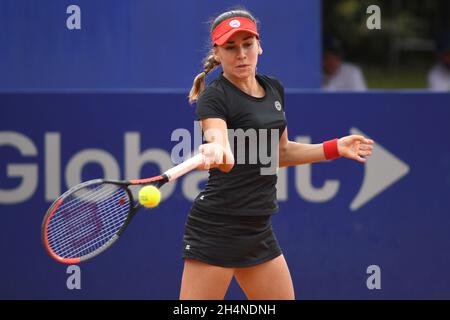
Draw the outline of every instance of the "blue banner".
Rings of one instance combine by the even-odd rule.
[[[373,156],[363,165],[348,158],[279,170],[278,194],[281,211],[273,217],[274,228],[290,269],[298,299],[387,299],[450,298],[450,257],[448,253],[450,216],[450,150],[449,143],[450,95],[422,93],[317,94],[313,93],[287,93],[286,110],[290,140],[313,143],[350,134],[362,134],[376,140]],[[100,177],[122,179],[152,176],[172,166],[171,153],[182,137],[173,132],[190,133],[190,145],[195,148],[195,115],[184,94],[116,93],[108,94],[70,93],[64,94],[0,94],[0,210],[2,229],[0,240],[2,259],[0,266],[0,298],[19,299],[116,299],[177,299],[179,290],[183,263],[181,257],[183,227],[193,198],[203,186],[208,173],[196,171],[164,187],[162,203],[156,209],[140,211],[120,240],[109,250],[92,260],[73,268],[54,262],[44,250],[40,238],[41,221],[50,203],[70,186],[82,181]],[[246,297],[234,281],[226,298],[241,299]],[[75,273],[80,275],[79,289],[71,287]]]

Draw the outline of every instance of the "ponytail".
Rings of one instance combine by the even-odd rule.
[[[190,91],[189,96],[189,103],[191,104],[195,103],[198,99],[199,95],[204,91],[205,87],[205,81],[206,75],[217,67],[220,63],[216,61],[212,52],[212,50],[204,60],[204,70],[196,76],[193,82],[193,85]]]

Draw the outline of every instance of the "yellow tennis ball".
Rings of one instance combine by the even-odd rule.
[[[151,208],[156,207],[159,203],[161,199],[161,194],[159,189],[152,185],[147,185],[149,186],[145,186],[139,190],[138,198],[141,205],[146,206],[144,207]]]

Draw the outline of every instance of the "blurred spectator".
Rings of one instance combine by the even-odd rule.
[[[432,90],[441,91],[450,91],[450,32],[443,32],[437,39],[436,45],[437,51],[437,62],[428,73],[428,88]]]
[[[362,71],[357,65],[344,61],[343,56],[343,49],[340,40],[334,37],[329,36],[324,38],[323,47],[323,71],[324,75],[323,80],[323,89],[331,91],[347,90],[360,91],[366,90],[367,88]]]

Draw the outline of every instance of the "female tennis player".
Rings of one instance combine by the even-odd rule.
[[[295,299],[294,290],[289,270],[272,228],[270,216],[278,210],[276,198],[276,174],[262,174],[263,163],[259,160],[255,163],[239,163],[235,157],[240,146],[229,144],[228,129],[241,130],[257,129],[278,130],[277,145],[279,167],[291,166],[333,159],[342,156],[362,162],[371,154],[373,141],[362,136],[352,135],[318,144],[303,144],[289,141],[284,110],[284,90],[280,82],[275,78],[256,73],[258,57],[262,52],[256,20],[246,9],[224,12],[214,20],[211,30],[212,50],[205,60],[204,71],[195,78],[189,97],[190,102],[196,102],[196,113],[205,136],[206,143],[200,146],[199,151],[204,154],[206,161],[198,169],[209,170],[209,178],[205,188],[196,198],[187,218],[185,229],[183,256],[185,262],[181,284],[180,299],[223,299],[233,276],[249,299]],[[205,75],[220,65],[224,71],[205,88]],[[246,139],[245,151],[250,152],[253,146]],[[258,138],[258,148],[266,140]],[[207,132],[216,132],[208,136]],[[245,156],[246,161],[251,157]]]

